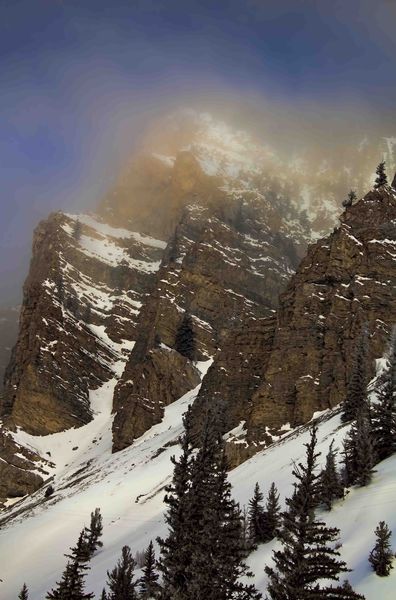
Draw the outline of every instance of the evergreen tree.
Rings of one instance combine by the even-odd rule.
[[[256,482],[253,496],[249,502],[248,520],[250,544],[253,549],[259,544],[265,541],[263,528],[264,522],[264,509],[262,503],[264,498],[258,483]]]
[[[192,318],[189,313],[185,312],[181,323],[177,331],[175,341],[175,349],[181,354],[187,358],[191,360],[195,360],[196,350],[195,334],[193,329]]]
[[[231,495],[231,488],[227,474],[227,462],[224,447],[215,425],[207,421],[205,429],[204,438],[193,467],[191,494],[191,513],[190,523],[196,525],[192,538],[192,560],[189,572],[189,581],[186,598],[200,600],[227,600],[231,598],[238,600],[258,600],[261,596],[253,584],[245,584],[240,581],[241,576],[252,576],[243,560],[245,553],[241,510]]]
[[[374,186],[375,189],[378,189],[387,184],[387,176],[385,170],[385,161],[381,161],[383,162],[380,162],[376,169],[376,175],[377,175]]]
[[[326,460],[325,466],[320,475],[320,489],[319,494],[320,502],[327,510],[331,510],[333,502],[336,500],[344,497],[344,487],[339,473],[338,472],[336,462],[336,452],[333,447],[334,439],[330,445]]]
[[[105,588],[103,588],[101,595],[100,600],[108,600]]]
[[[143,577],[139,580],[140,588],[140,598],[144,600],[151,598],[158,598],[160,587],[158,583],[159,576],[156,570],[156,564],[154,548],[152,541],[151,540],[145,554],[144,565],[142,570],[143,572]]]
[[[70,554],[66,556],[72,560],[76,560],[81,563],[88,562],[91,557],[91,553],[89,545],[89,534],[87,528],[84,528],[80,533],[78,541],[75,547],[70,548]]]
[[[364,328],[358,339],[355,351],[355,357],[353,362],[345,400],[342,407],[343,411],[340,419],[345,422],[355,419],[358,410],[366,401],[367,375],[367,330]]]
[[[388,576],[393,567],[392,563],[394,556],[391,548],[390,539],[392,533],[384,521],[381,521],[377,527],[375,533],[377,540],[375,545],[369,556],[369,561],[377,575],[382,576]]]
[[[75,240],[78,241],[80,240],[82,231],[82,227],[81,223],[78,218],[77,220],[74,221],[72,229],[72,235]]]
[[[134,575],[135,562],[131,554],[130,548],[128,546],[124,546],[121,553],[121,557],[112,571],[107,573],[108,579],[109,594],[107,594],[108,600],[138,600],[138,595],[136,590],[137,582],[133,581]]]
[[[166,501],[169,507],[166,519],[171,527],[167,541],[159,540],[161,551],[160,568],[163,574],[163,588],[160,599],[173,600],[227,600],[231,598],[238,600],[258,599],[260,595],[253,586],[240,583],[240,576],[250,574],[242,560],[246,552],[243,536],[243,525],[241,511],[231,496],[231,489],[227,476],[227,465],[223,446],[217,425],[208,414],[198,454],[192,458],[189,432],[182,439],[183,452],[181,459],[175,465],[173,482],[171,487],[172,495],[167,494]]]
[[[396,336],[394,332],[391,341],[386,370],[378,386],[378,402],[372,406],[372,415],[373,435],[376,457],[378,461],[383,460],[396,452]]]
[[[263,541],[266,542],[270,541],[276,537],[281,521],[281,516],[279,500],[279,494],[274,482],[272,482],[267,496],[264,514],[263,527]]]
[[[191,483],[191,469],[193,461],[192,428],[191,407],[189,407],[183,418],[184,433],[180,440],[182,453],[179,459],[171,458],[174,467],[172,483],[167,487],[164,502],[167,506],[167,511],[165,515],[165,521],[168,527],[168,535],[166,539],[157,538],[160,549],[160,559],[158,565],[162,575],[163,587],[162,598],[182,598],[187,584],[187,569],[191,562],[191,557],[187,547],[187,543],[189,535],[188,524],[188,494]]]
[[[89,569],[86,565],[86,544],[85,531],[83,530],[80,534],[76,547],[71,549],[71,554],[66,556],[69,560],[63,573],[61,579],[57,584],[56,588],[47,593],[46,600],[89,600],[94,598],[93,594],[84,592],[84,582],[85,572]]]
[[[370,416],[368,406],[364,405],[360,409],[356,418],[344,442],[344,455],[345,483],[348,487],[353,484],[364,486],[371,482],[373,467],[375,463],[374,448]]]
[[[316,474],[317,459],[319,455],[316,451],[317,428],[313,425],[310,441],[306,445],[306,462],[294,466],[293,473],[296,480],[294,493],[286,502],[288,509],[284,514],[282,527],[278,535],[283,548],[273,553],[275,568],[266,567],[265,571],[269,577],[268,591],[272,600],[320,600],[340,598],[347,599],[356,599],[361,597],[354,592],[346,590],[340,585],[336,587],[325,585],[321,586],[319,582],[323,579],[338,581],[340,574],[348,571],[345,562],[339,559],[339,552],[333,547],[339,535],[339,529],[327,527],[325,523],[317,520],[314,513],[320,477]]]
[[[28,589],[25,583],[24,583],[20,593],[18,596],[18,599],[21,600],[28,600]]]
[[[97,549],[103,546],[103,544],[100,538],[103,532],[102,517],[100,512],[100,508],[96,508],[94,512],[91,512],[91,517],[90,526],[87,530],[88,539],[87,540],[89,552],[91,557]]]
[[[357,197],[355,191],[351,190],[350,191],[348,194],[347,199],[344,200],[342,204],[345,208],[349,207],[356,201]]]

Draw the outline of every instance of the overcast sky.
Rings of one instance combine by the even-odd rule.
[[[304,128],[314,127],[320,137],[320,128],[326,121],[345,122],[364,133],[366,126],[394,135],[396,96],[396,58],[395,47],[396,13],[394,0],[162,0],[0,0],[0,186],[1,229],[0,306],[18,301],[29,258],[32,227],[51,210],[73,210],[92,205],[111,184],[124,160],[133,149],[143,129],[157,113],[182,105],[194,104],[221,112],[222,105],[229,103],[235,116],[260,115],[259,105],[277,106],[272,131],[283,111],[305,115]],[[310,122],[309,115],[314,110],[322,117]]]

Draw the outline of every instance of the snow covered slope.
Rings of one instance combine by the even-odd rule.
[[[75,541],[83,525],[88,524],[90,512],[100,506],[104,522],[104,548],[93,558],[87,580],[87,589],[99,594],[106,579],[106,570],[114,566],[123,544],[129,544],[134,552],[143,550],[151,539],[166,532],[163,517],[163,503],[164,487],[170,480],[172,472],[170,457],[180,451],[177,441],[182,431],[182,415],[198,392],[199,386],[168,407],[163,422],[152,428],[128,448],[114,455],[109,454],[111,444],[109,410],[112,382],[108,382],[90,398],[97,416],[85,427],[40,438],[19,433],[17,437],[41,452],[50,452],[54,463],[52,483],[56,492],[48,500],[44,499],[45,487],[9,508],[3,517],[0,535],[1,574],[0,597],[5,600],[12,600],[25,580],[29,587],[31,600],[40,600],[60,576],[65,564],[63,554]],[[372,484],[365,488],[352,489],[344,501],[338,502],[330,513],[323,513],[324,520],[341,528],[342,556],[353,570],[348,577],[357,590],[365,594],[367,600],[390,600],[394,598],[395,574],[381,580],[370,570],[367,558],[374,541],[373,531],[380,519],[385,520],[396,535],[396,515],[394,508],[396,497],[396,455],[378,465]],[[273,480],[278,485],[282,501],[292,490],[292,461],[303,458],[309,432],[306,426],[290,433],[230,473],[236,499],[243,505],[247,504],[257,480],[265,492]],[[319,446],[322,462],[333,437],[339,448],[348,427],[341,425],[337,410],[319,414]],[[263,569],[270,560],[275,542],[260,546],[249,558],[259,589],[265,593],[266,579]],[[211,363],[207,361],[198,365],[203,375]]]

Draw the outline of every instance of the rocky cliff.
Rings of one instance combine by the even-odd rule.
[[[394,188],[386,186],[377,191],[371,191],[361,200],[346,210],[340,219],[340,224],[331,235],[310,246],[307,253],[285,291],[281,295],[276,317],[249,324],[229,335],[228,341],[209,371],[194,406],[197,421],[208,405],[219,403],[225,416],[224,432],[235,429],[229,436],[231,457],[235,464],[292,427],[309,421],[315,412],[334,407],[344,400],[357,340],[364,325],[368,330],[368,361],[370,376],[374,374],[375,360],[382,356],[396,318],[396,194]]]
[[[293,193],[293,180],[274,174],[280,163],[267,148],[259,148],[241,132],[234,133],[204,117],[199,128],[163,153],[139,155],[93,216],[55,213],[36,228],[30,272],[25,285],[18,340],[7,368],[2,406],[3,427],[1,431],[0,498],[32,492],[51,473],[50,458],[37,438],[92,424],[99,413],[107,424],[105,452],[122,450],[163,418],[165,407],[201,384],[194,406],[197,429],[208,406],[220,406],[233,465],[295,425],[309,420],[314,412],[335,405],[344,398],[354,342],[363,322],[369,322],[371,359],[380,357],[395,314],[395,197],[391,186],[370,194],[346,211],[334,233],[310,246],[306,258],[297,266],[313,233]],[[87,430],[92,448],[97,443],[96,426]],[[106,389],[106,411],[94,391]],[[206,376],[201,362],[214,361]]]

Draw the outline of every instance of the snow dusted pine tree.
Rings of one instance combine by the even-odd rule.
[[[334,547],[339,535],[339,529],[327,527],[323,522],[316,519],[314,512],[318,493],[319,477],[316,473],[317,459],[319,455],[316,451],[317,435],[317,428],[313,425],[310,441],[306,445],[306,462],[294,466],[293,473],[296,480],[294,493],[286,502],[288,509],[284,514],[283,525],[279,532],[278,537],[282,544],[282,549],[273,552],[274,567],[266,567],[265,570],[269,578],[268,590],[271,600],[296,600],[357,599],[363,597],[341,585],[335,587],[320,584],[321,579],[338,581],[341,574],[348,571],[345,562],[339,559],[339,553]]]
[[[21,600],[28,600],[28,589],[25,583],[24,583],[20,593],[19,592],[18,599]]]
[[[336,452],[333,447],[334,439],[330,445],[326,460],[325,466],[320,475],[319,498],[321,503],[327,510],[331,510],[333,503],[336,499],[340,499],[344,497],[344,487],[341,478],[341,476],[338,472],[336,462]]]
[[[108,586],[110,591],[107,595],[108,600],[138,600],[138,595],[136,589],[137,585],[137,581],[133,581],[134,577],[135,562],[131,554],[130,548],[128,546],[124,546],[121,553],[121,557],[112,571],[107,573],[108,577]]]
[[[156,564],[154,548],[152,541],[151,540],[145,554],[143,570],[143,577],[139,580],[140,590],[140,598],[144,600],[152,598],[157,598],[159,595],[160,587],[158,582],[159,576],[156,570]]]
[[[264,508],[262,503],[264,498],[258,483],[256,483],[255,486],[253,496],[249,502],[248,516],[249,538],[251,548],[256,548],[258,544],[262,543],[264,540],[263,524],[264,514]]]
[[[264,532],[263,541],[266,542],[270,541],[276,537],[281,521],[281,516],[279,500],[279,494],[274,482],[272,482],[267,496],[264,514]]]
[[[381,521],[377,527],[375,533],[377,540],[375,545],[369,556],[369,561],[376,574],[380,576],[388,576],[393,567],[392,563],[394,558],[394,554],[391,548],[390,539],[392,533],[384,521]]]
[[[384,460],[396,452],[396,331],[394,331],[391,338],[390,347],[387,359],[387,366],[378,386],[378,402],[373,405],[372,410],[372,417],[373,435],[376,457],[378,461]]]
[[[355,419],[359,408],[366,402],[367,390],[367,331],[364,327],[358,339],[355,351],[355,355],[348,384],[347,393],[342,409],[343,409],[341,420],[345,422]]]

